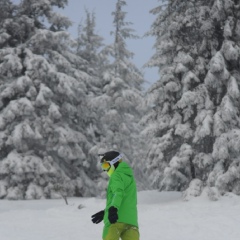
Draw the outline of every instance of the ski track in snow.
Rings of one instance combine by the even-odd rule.
[[[138,200],[140,240],[240,240],[240,230],[239,226],[240,220],[240,197],[230,194],[215,202],[210,201],[204,196],[194,198],[187,202],[182,200],[180,193],[174,192],[143,191],[138,193]],[[101,236],[103,224],[93,224],[91,221],[91,215],[103,209],[105,204],[105,199],[89,198],[70,198],[67,206],[63,199],[53,200],[40,200],[12,201],[2,200],[0,203],[0,240],[85,240],[102,239]],[[82,209],[77,209],[80,204],[84,206]]]

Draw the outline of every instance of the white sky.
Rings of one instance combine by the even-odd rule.
[[[150,59],[154,52],[153,47],[155,39],[151,37],[142,37],[148,31],[155,18],[156,17],[148,12],[160,4],[159,0],[127,0],[127,6],[124,6],[123,11],[127,12],[125,21],[132,22],[131,28],[135,30],[140,39],[131,40],[127,41],[128,49],[134,53],[133,61],[139,69],[143,70],[145,76],[145,80],[149,83],[145,83],[144,87],[147,88],[153,83],[159,79],[159,76],[157,68],[146,68],[142,69],[143,65]],[[110,33],[113,29],[113,16],[110,14],[115,10],[116,0],[68,0],[68,6],[62,10],[60,10],[61,14],[67,16],[73,22],[73,26],[68,30],[74,39],[77,35],[77,29],[80,22],[85,20],[85,7],[90,12],[94,11],[96,15],[96,27],[97,33],[105,39],[105,44],[113,43],[113,37]],[[22,0],[12,0],[13,3],[18,3]]]
[[[111,14],[115,9],[116,1],[112,0],[69,0],[68,6],[62,11],[61,10],[62,14],[68,16],[73,22],[73,26],[69,30],[72,36],[77,36],[77,27],[80,22],[85,20],[85,7],[90,12],[94,11],[96,15],[96,29],[99,35],[101,35],[105,40],[106,44],[113,42],[113,36],[109,34],[113,29],[113,17]],[[127,0],[127,6],[124,6],[123,11],[127,12],[126,19],[124,20],[134,23],[130,26],[136,31],[136,33],[139,37],[143,37],[144,34],[148,31],[155,18],[155,16],[149,13],[150,10],[156,7],[160,4],[158,0]],[[154,52],[153,47],[154,42],[154,38],[150,37],[145,37],[137,40],[131,40],[127,42],[129,50],[135,54],[133,61],[140,70],[146,62],[150,59]],[[146,68],[142,70],[145,74],[145,79],[151,83],[145,85],[146,88],[150,86],[150,84],[156,81],[159,77],[157,72],[157,68]]]

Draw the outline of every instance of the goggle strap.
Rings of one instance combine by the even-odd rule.
[[[112,165],[115,164],[117,162],[121,159],[122,159],[123,156],[121,154],[119,155],[115,158],[109,162],[111,166]]]

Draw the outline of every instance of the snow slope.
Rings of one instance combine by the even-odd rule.
[[[240,240],[240,197],[230,194],[226,195],[216,202],[209,201],[205,196],[194,198],[187,202],[182,200],[180,193],[172,192],[143,191],[138,193],[139,206],[138,204],[141,240],[227,240]],[[91,222],[91,215],[104,208],[105,202],[103,199],[91,198],[71,198],[67,206],[62,199],[56,200],[44,200],[12,201],[4,200],[0,201],[0,240],[94,240],[101,239],[102,223],[96,225]]]

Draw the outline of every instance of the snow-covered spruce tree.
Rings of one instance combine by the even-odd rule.
[[[88,125],[86,128],[86,133],[88,138],[93,144],[88,153],[88,159],[93,162],[99,163],[97,155],[107,149],[103,150],[99,148],[99,144],[101,141],[102,130],[103,128],[100,116],[104,114],[97,108],[100,103],[98,97],[102,95],[103,91],[102,76],[102,72],[107,62],[108,64],[108,56],[102,52],[104,45],[102,37],[96,33],[96,20],[94,12],[90,13],[87,9],[86,12],[86,18],[83,23],[79,24],[78,31],[76,54],[85,60],[87,63],[81,66],[81,70],[85,71],[91,76],[86,83],[87,92],[89,101],[88,99],[87,105],[90,110],[88,114]],[[100,195],[103,196],[105,195],[106,181],[105,175],[101,175],[102,172],[98,164],[99,169],[93,179],[95,181],[97,186],[100,191]],[[96,106],[96,109],[94,111],[92,106]]]
[[[96,33],[96,23],[95,14],[90,12],[86,9],[86,19],[83,24],[79,24],[78,33],[77,43],[77,47],[76,51],[77,55],[86,60],[86,65],[82,66],[82,70],[88,73],[92,77],[89,77],[86,83],[87,90],[90,101],[87,103],[89,104],[96,96],[102,95],[102,88],[100,76],[101,76],[101,67],[105,61],[100,53],[103,46],[104,46],[103,42],[103,38]],[[96,112],[90,111],[88,117],[88,126],[87,131],[94,144],[100,141],[99,136],[100,122]],[[96,158],[97,154],[93,156]]]
[[[87,10],[85,10],[86,16],[85,22],[83,24],[79,24],[78,32],[77,47],[77,54],[87,61],[89,67],[84,70],[88,71],[96,76],[98,76],[98,72],[97,72],[100,62],[101,62],[99,53],[101,48],[104,46],[103,41],[105,39],[96,33],[96,20],[95,13],[93,12],[91,13]]]
[[[141,175],[137,165],[141,159],[145,157],[146,150],[145,149],[146,144],[140,135],[140,126],[138,123],[142,116],[143,112],[143,106],[142,108],[143,99],[141,91],[141,87],[144,80],[143,75],[131,60],[133,54],[127,48],[126,41],[127,39],[136,38],[134,30],[130,27],[131,23],[125,21],[126,13],[121,9],[126,5],[126,1],[118,0],[116,3],[116,9],[112,14],[114,19],[113,20],[114,31],[112,33],[114,40],[113,44],[105,47],[100,53],[103,64],[100,65],[100,86],[102,91],[100,95],[99,95],[91,101],[91,108],[93,113],[95,113],[101,123],[100,141],[97,146],[98,151],[102,152],[111,149],[123,152],[127,158],[132,162],[136,171]]]
[[[15,199],[26,199],[51,198],[56,197],[56,191],[60,189],[62,194],[66,190],[68,195],[80,195],[85,196],[97,193],[92,180],[95,163],[86,160],[86,156],[91,146],[86,136],[87,117],[88,111],[86,101],[86,82],[89,76],[87,73],[79,70],[79,66],[84,65],[85,61],[71,51],[73,43],[65,29],[70,25],[70,20],[54,12],[53,7],[64,7],[67,2],[66,0],[55,0],[47,1],[37,0],[33,1],[24,0],[19,4],[14,6],[8,1],[4,1],[4,7],[8,10],[5,15],[1,15],[0,52],[0,146],[0,198]],[[45,23],[50,27],[48,29]]]
[[[145,117],[144,121],[147,126],[144,131],[152,140],[148,156],[148,172],[154,186],[162,190],[185,190],[190,186],[189,191],[186,191],[186,196],[200,194],[204,186],[208,186],[209,192],[214,194],[216,187],[222,194],[230,190],[240,195],[240,185],[239,148],[240,144],[239,131],[239,111],[240,57],[240,23],[239,19],[240,9],[239,1],[223,0],[200,1],[191,0],[185,1],[169,0],[167,5],[157,7],[151,11],[157,16],[149,33],[156,37],[156,52],[147,65],[159,67],[160,78],[149,91],[147,102],[152,106],[152,111]]]

